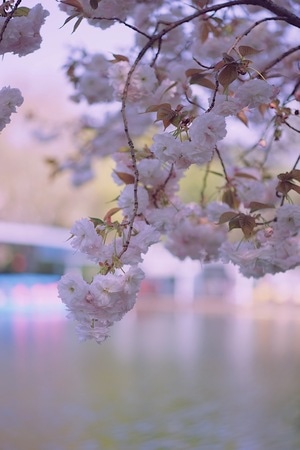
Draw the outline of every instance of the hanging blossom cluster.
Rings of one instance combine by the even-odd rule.
[[[40,48],[42,40],[40,33],[41,26],[45,23],[45,18],[49,15],[49,11],[45,11],[40,3],[30,9],[26,7],[20,7],[12,1],[4,1],[0,8],[0,55],[4,55],[9,52],[20,57],[31,53]],[[19,89],[7,86],[0,89],[0,132],[4,129],[6,125],[10,123],[11,114],[17,112],[16,108],[22,105],[24,99]]]
[[[83,50],[73,53],[66,65],[66,73],[74,88],[73,101],[95,105],[117,103],[120,110],[101,119],[86,117],[81,120],[81,131],[84,137],[75,157],[55,163],[55,173],[66,170],[72,171],[74,184],[79,185],[91,178],[94,159],[110,156],[116,163],[111,177],[121,190],[115,204],[103,218],[82,218],[71,227],[70,246],[86,255],[99,269],[90,283],[77,274],[65,274],[58,285],[59,295],[68,308],[70,317],[77,321],[80,338],[101,342],[108,336],[111,325],[133,307],[143,278],[143,272],[138,266],[151,245],[162,241],[168,250],[180,259],[190,258],[202,262],[219,261],[235,263],[246,277],[260,277],[267,273],[283,272],[299,266],[300,244],[300,187],[299,152],[295,141],[300,131],[299,114],[300,87],[299,80],[299,49],[290,37],[300,26],[297,1],[286,2],[244,1],[218,3],[213,0],[192,0],[189,5],[178,1],[161,0],[140,2],[135,0],[120,2],[109,0],[61,0],[58,7],[67,14],[65,25],[73,24],[73,32],[85,21],[103,30],[117,23],[131,29],[135,40],[134,47],[125,52],[108,57],[100,53],[90,54]],[[180,195],[180,183],[194,164],[201,169],[198,202],[184,203]],[[26,18],[12,15],[7,26],[17,27],[17,20],[29,20],[32,15],[36,16],[35,26],[40,26],[46,16],[39,5],[26,14]],[[14,100],[9,104],[11,113],[19,102],[14,91]],[[0,49],[10,45],[4,32]],[[248,129],[256,137],[250,141]]]

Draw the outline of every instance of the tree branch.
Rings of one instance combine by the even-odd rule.
[[[267,72],[267,71],[280,62],[285,58],[291,54],[295,52],[300,50],[300,45],[297,46],[292,48],[288,50],[276,58],[272,61],[260,72],[262,76],[263,75]]]

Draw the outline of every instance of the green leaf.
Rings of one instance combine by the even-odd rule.
[[[104,223],[104,221],[98,218],[90,217],[89,218],[89,219],[93,224],[95,228],[99,225],[103,225]]]
[[[73,28],[72,34],[73,33],[76,31],[83,19],[83,16],[80,16],[76,22]]]
[[[62,28],[69,22],[80,15],[81,14],[77,12],[67,18],[64,22],[63,25],[59,28]]]
[[[29,12],[30,12],[30,8],[26,7],[20,7],[16,9],[13,14],[14,17],[19,17],[26,16],[24,17],[28,16]]]

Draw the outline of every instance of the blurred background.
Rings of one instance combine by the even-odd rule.
[[[65,271],[81,270],[88,279],[95,270],[83,257],[71,250],[68,241],[69,229],[76,219],[88,216],[101,217],[119,191],[109,178],[113,164],[109,159],[96,165],[96,179],[78,188],[72,187],[67,172],[51,179],[48,159],[72,154],[75,144],[70,129],[87,107],[70,102],[71,89],[67,83],[63,68],[71,47],[84,46],[91,50],[123,52],[120,40],[132,39],[125,29],[117,27],[98,38],[100,31],[82,24],[73,35],[71,25],[60,28],[65,19],[54,1],[42,2],[51,13],[42,31],[44,37],[41,50],[21,59],[6,54],[1,63],[0,85],[20,88],[26,101],[0,136],[0,342],[1,370],[0,393],[0,450],[186,450],[190,449],[217,450],[298,450],[300,446],[300,330],[299,311],[300,293],[299,270],[255,281],[242,278],[233,267],[213,264],[203,267],[194,261],[179,262],[159,246],[152,247],[143,264],[146,276],[136,308],[112,328],[111,337],[100,346],[92,342],[78,343],[74,324],[66,319],[66,311],[57,297],[56,282]],[[182,196],[192,199],[198,176],[196,172],[182,187]]]

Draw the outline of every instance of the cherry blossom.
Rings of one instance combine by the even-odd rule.
[[[68,309],[68,316],[76,321],[78,334],[82,340],[92,339],[99,343],[108,337],[111,326],[133,307],[144,275],[139,266],[150,246],[161,241],[169,251],[180,259],[191,258],[201,263],[216,261],[236,264],[243,276],[256,278],[289,270],[300,265],[299,155],[296,144],[299,132],[299,48],[292,37],[300,26],[296,1],[280,2],[260,1],[247,4],[242,1],[222,3],[197,1],[186,3],[166,0],[146,1],[127,0],[121,3],[116,0],[61,0],[58,7],[66,14],[65,27],[71,22],[75,33],[83,21],[103,30],[117,23],[130,29],[134,36],[134,45],[109,59],[99,52],[91,54],[84,49],[73,51],[65,67],[67,77],[73,87],[71,101],[103,106],[112,105],[119,110],[100,117],[84,116],[77,128],[77,133],[83,136],[74,155],[65,160],[56,161],[57,172],[70,171],[73,184],[78,186],[94,177],[93,165],[96,158],[111,157],[115,165],[111,177],[121,190],[115,202],[103,218],[84,218],[75,222],[70,231],[70,245],[95,263],[98,272],[89,283],[77,274],[64,274],[58,286],[59,296]],[[0,6],[0,55],[8,52],[22,56],[37,50],[41,43],[40,29],[49,13],[39,4],[21,10],[19,1],[9,1]],[[23,102],[20,90],[4,86],[0,91],[0,132],[10,121],[10,117]],[[200,171],[197,203],[181,200],[180,182],[194,164]]]
[[[10,118],[11,114],[17,111],[16,107],[21,106],[24,100],[19,89],[7,87],[5,87],[0,90],[0,133],[4,129],[6,125],[10,123]]]
[[[0,54],[4,54],[10,52],[19,56],[24,56],[35,51],[39,48],[42,41],[42,38],[40,34],[40,29],[49,13],[46,9],[45,11],[40,3],[29,10],[28,14],[20,17],[13,17],[9,22],[5,31],[5,38],[0,41]],[[5,17],[0,17],[0,30],[4,25],[5,21]]]

